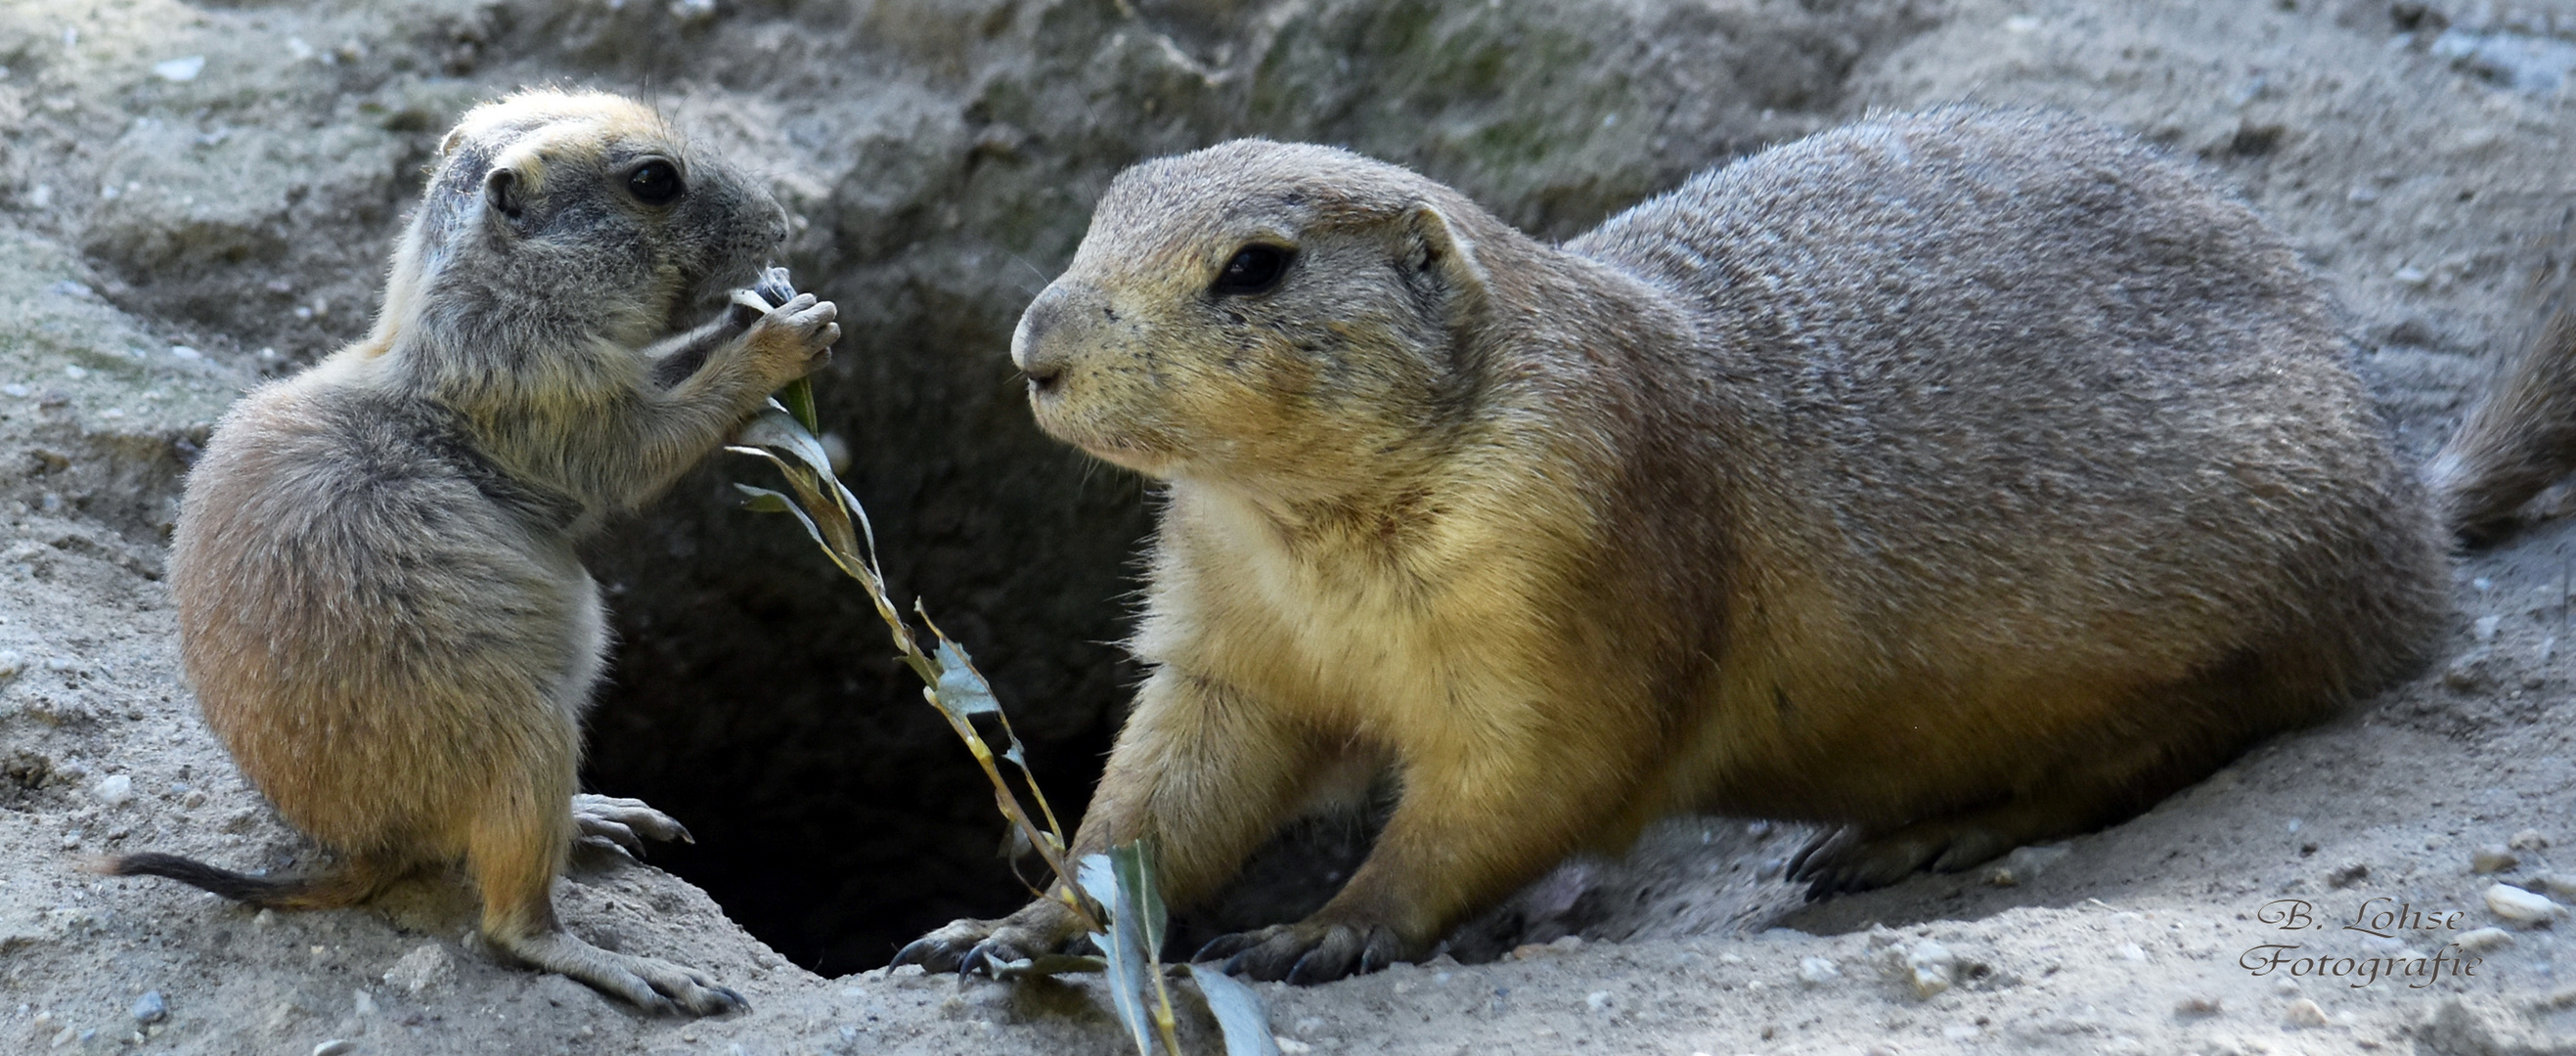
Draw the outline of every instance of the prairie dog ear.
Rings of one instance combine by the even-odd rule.
[[[1403,218],[1406,238],[1402,263],[1406,280],[1444,305],[1450,325],[1456,326],[1481,313],[1488,299],[1488,274],[1477,258],[1475,244],[1431,202],[1413,204]]]
[[[483,188],[487,207],[494,216],[510,221],[517,221],[521,215],[524,199],[517,173],[507,166],[495,166],[485,176]]]

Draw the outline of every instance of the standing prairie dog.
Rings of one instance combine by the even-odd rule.
[[[338,856],[330,872],[288,879],[247,876],[167,854],[133,854],[106,864],[112,873],[164,875],[252,904],[297,909],[349,906],[415,869],[463,860],[482,894],[482,932],[494,947],[531,966],[571,976],[643,1007],[713,1014],[742,1006],[739,995],[680,965],[597,949],[563,931],[551,907],[551,886],[574,839],[687,838],[679,824],[636,801],[576,795],[582,718],[606,648],[600,600],[573,544],[605,516],[636,508],[705,456],[776,388],[817,366],[838,336],[834,305],[784,291],[784,273],[760,271],[787,231],[780,207],[742,175],[687,145],[648,108],[613,95],[531,91],[475,108],[445,140],[426,193],[397,250],[374,332],[299,375],[249,394],[218,426],[190,478],[171,556],[184,665],[209,724],[283,817]]]
[[[1580,848],[1620,849],[1654,816],[1693,809],[1826,824],[1792,871],[1815,896],[1885,884],[2129,817],[2267,735],[2311,722],[2411,669],[2446,613],[2443,536],[2416,476],[2394,456],[2320,286],[2248,209],[2128,136],[2060,116],[1954,108],[1862,122],[1707,172],[1561,246],[1529,239],[1444,185],[1337,149],[1242,140],[1135,167],[1112,182],[1070,267],[1028,307],[1011,344],[1039,423],[1058,439],[1167,484],[1134,651],[1150,668],[1076,839],[1076,854],[1153,836],[1174,905],[1211,895],[1290,814],[1390,776],[1398,798],[1371,855],[1327,905],[1304,921],[1219,939],[1202,953],[1256,978],[1320,981],[1423,956],[1446,930]],[[1002,921],[958,921],[911,945],[897,961],[968,967],[1058,947],[1074,930],[1064,906],[1044,898]],[[2479,482],[2495,459],[2471,451],[2439,496],[2454,525],[2477,522]]]

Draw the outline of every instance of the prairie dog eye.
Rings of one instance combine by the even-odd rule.
[[[678,198],[685,188],[677,167],[667,160],[651,159],[637,166],[628,173],[626,184],[628,192],[639,201],[649,205],[666,205]]]
[[[1227,263],[1210,287],[1210,294],[1218,296],[1243,296],[1263,293],[1275,287],[1283,278],[1292,257],[1292,251],[1281,247],[1259,243],[1243,246]]]

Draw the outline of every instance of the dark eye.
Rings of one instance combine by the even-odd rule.
[[[1263,293],[1276,286],[1285,274],[1291,258],[1290,250],[1275,246],[1255,244],[1243,247],[1230,259],[1210,287],[1211,294],[1219,296],[1241,296]]]
[[[678,170],[672,163],[659,159],[645,162],[632,170],[627,179],[627,189],[637,200],[650,205],[665,205],[679,197],[684,189]]]

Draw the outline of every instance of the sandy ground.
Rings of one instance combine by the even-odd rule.
[[[452,882],[416,882],[367,912],[250,914],[167,882],[97,879],[79,868],[93,855],[150,846],[242,866],[287,866],[310,854],[246,786],[203,728],[178,677],[161,566],[180,476],[207,424],[243,386],[362,327],[379,254],[421,160],[420,141],[494,87],[552,77],[615,85],[652,83],[651,71],[569,55],[478,67],[509,7],[440,7],[403,19],[351,8],[132,3],[0,6],[0,427],[0,1049],[41,1052],[1118,1052],[1100,993],[1080,983],[1018,986],[885,971],[817,977],[751,937],[700,890],[649,866],[587,861],[556,892],[569,926],[598,943],[693,963],[747,994],[754,1010],[711,1022],[642,1017],[573,983],[498,965],[469,938],[470,906]],[[2572,524],[2547,518],[2458,568],[2458,621],[2425,675],[2326,727],[2272,743],[2131,823],[1978,870],[1807,906],[1771,877],[1799,834],[1738,819],[1675,819],[1623,861],[1574,861],[1456,939],[1462,956],[1318,988],[1262,987],[1286,1052],[1507,1053],[2518,1053],[2576,1052],[2576,923],[2543,905],[2528,923],[2498,913],[2499,899],[2576,901],[2576,707],[2570,706]],[[1907,5],[1903,30],[1856,41],[1824,114],[1746,117],[1778,136],[1807,121],[1958,99],[2068,107],[2196,156],[2279,223],[2342,297],[2374,382],[2414,452],[2438,442],[2487,364],[2536,318],[2530,276],[2564,246],[2576,185],[2576,6],[2361,2],[1957,3]],[[670,87],[669,105],[731,145],[779,150],[782,192],[813,209],[832,147],[763,137],[759,120],[797,109],[792,78],[753,89]],[[617,19],[712,19],[745,38],[788,32],[784,8],[637,4]],[[1208,53],[1188,5],[1147,5],[1135,33]],[[936,77],[883,91],[937,96]],[[887,14],[878,30],[937,35]]]

